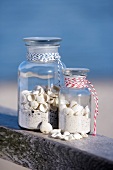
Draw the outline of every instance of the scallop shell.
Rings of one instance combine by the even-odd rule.
[[[36,101],[31,101],[30,104],[33,109],[37,109],[39,105],[40,104]]]
[[[74,112],[71,108],[67,108],[67,107],[63,109],[63,112],[64,114],[72,116],[74,113]]]
[[[47,112],[48,107],[47,103],[43,103],[45,104],[40,104],[39,109],[41,112]]]
[[[36,99],[38,103],[44,103],[45,102],[44,97],[44,95],[36,95]]]
[[[40,126],[40,131],[45,134],[49,134],[52,130],[53,129],[51,124],[45,121],[43,121]]]

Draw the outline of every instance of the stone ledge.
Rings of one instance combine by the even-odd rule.
[[[88,170],[108,170],[113,169],[113,139],[98,135],[96,137],[90,136],[88,138],[74,141],[63,141],[56,139],[50,138],[46,135],[41,134],[43,133],[30,131],[22,130],[18,127],[17,121],[17,117],[13,115],[4,114],[0,114],[0,157],[29,168],[34,170],[38,169],[39,170],[45,169],[44,170],[48,169],[52,170],[83,170],[81,169]]]

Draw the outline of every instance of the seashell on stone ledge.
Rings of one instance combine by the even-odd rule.
[[[52,130],[53,129],[51,124],[45,121],[43,121],[40,126],[40,131],[45,134],[49,134]]]

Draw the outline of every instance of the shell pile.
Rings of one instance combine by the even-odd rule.
[[[59,122],[55,120],[58,118],[58,99],[59,87],[55,86],[51,87],[53,88],[43,87],[38,85],[38,86],[35,87],[34,90],[31,91],[25,90],[22,91],[20,97],[20,108],[21,112],[31,111],[32,114],[37,112],[37,114],[40,114],[45,115],[42,113],[45,113],[49,116],[46,116],[46,120],[44,117],[44,119],[42,118],[41,122],[43,121],[47,121],[51,123],[54,128],[54,123],[56,128],[58,126],[56,122]]]
[[[90,130],[90,110],[88,105],[84,107],[77,103],[78,102],[74,100],[70,100],[72,101],[66,99],[65,95],[61,94],[60,96],[59,113],[59,128],[60,128],[64,131],[69,131],[71,133],[78,133],[84,131],[86,133],[88,133]]]
[[[66,131],[62,133],[61,130],[62,129],[53,129],[50,133],[52,138],[64,140],[68,141],[69,140],[76,140],[88,137],[88,135],[87,134],[83,132],[79,133],[71,133],[67,131]]]
[[[40,131],[44,134],[50,134],[50,137],[57,139],[66,140],[64,141],[72,140],[76,140],[88,137],[88,136],[85,132],[77,133],[71,133],[67,131],[63,132],[61,132],[61,129],[53,129],[51,124],[45,121],[43,121],[40,126]]]

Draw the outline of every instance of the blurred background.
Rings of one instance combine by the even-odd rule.
[[[36,0],[21,0],[17,1],[13,0],[0,0],[0,107],[3,113],[7,112],[5,108],[9,108],[15,110],[15,114],[17,114],[17,70],[19,65],[22,61],[26,59],[26,48],[22,39],[25,37],[38,36],[46,36],[61,37],[63,40],[60,47],[59,51],[63,61],[67,67],[85,67],[90,69],[90,73],[88,74],[88,78],[94,85],[97,91],[99,98],[99,115],[97,119],[97,133],[103,135],[110,137],[113,137],[113,110],[112,106],[113,98],[113,0],[97,0],[93,1],[89,0],[56,0],[42,0],[44,1]]]

